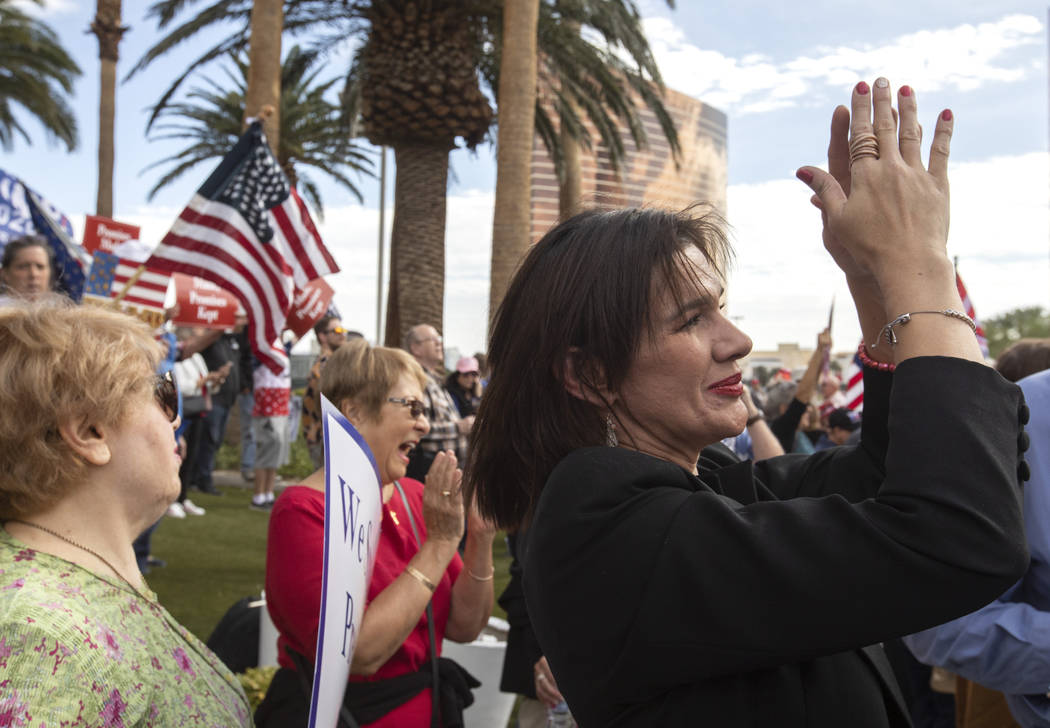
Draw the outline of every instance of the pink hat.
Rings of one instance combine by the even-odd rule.
[[[477,359],[473,357],[464,356],[459,359],[456,366],[456,371],[460,373],[479,373],[479,365]]]

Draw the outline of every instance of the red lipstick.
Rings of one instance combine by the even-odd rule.
[[[708,389],[717,394],[729,397],[740,397],[743,393],[743,387],[741,383],[742,375],[738,373],[719,381],[709,386]]]

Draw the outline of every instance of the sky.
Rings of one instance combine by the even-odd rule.
[[[728,216],[737,256],[728,287],[729,313],[762,351],[793,342],[810,349],[835,300],[834,349],[851,350],[861,338],[845,283],[821,245],[819,214],[808,204],[809,190],[793,176],[799,165],[824,163],[831,112],[836,104],[847,103],[853,84],[885,75],[895,87],[907,83],[916,90],[921,120],[928,130],[942,109],[951,108],[956,116],[950,167],[952,222],[948,243],[981,319],[1021,306],[1050,306],[1050,252],[1048,136],[1047,4],[1015,0],[889,0],[878,4],[833,0],[787,3],[753,0],[678,0],[673,11],[661,0],[640,0],[645,30],[667,85],[725,111],[728,117],[729,163]],[[40,13],[83,69],[72,100],[80,125],[80,147],[73,153],[49,143],[40,127],[29,120],[32,147],[19,141],[12,152],[0,152],[0,168],[19,177],[70,216],[78,233],[96,201],[99,71],[96,39],[86,32],[96,4],[89,0],[48,0]],[[452,151],[446,237],[445,342],[464,352],[484,350],[495,170],[495,146],[483,143],[476,151]],[[147,202],[146,193],[160,174],[143,168],[181,149],[176,142],[146,137],[147,109],[188,58],[205,47],[206,38],[178,50],[117,87],[115,218],[142,226],[142,241],[155,245],[213,167],[203,164]],[[330,278],[345,325],[376,339],[379,181],[361,178],[362,204],[317,173],[327,213],[318,228],[343,270]],[[124,2],[126,26],[117,75],[122,78],[158,36],[155,21],[143,17],[148,3]],[[226,79],[222,68],[214,64],[185,88]],[[350,45],[327,64],[338,75],[351,51]],[[387,180],[386,234],[390,232],[393,173]]]

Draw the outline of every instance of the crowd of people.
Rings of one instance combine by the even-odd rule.
[[[923,163],[914,91],[880,80],[855,86],[849,104],[833,113],[827,171],[805,166],[797,172],[823,217],[823,243],[848,280],[863,332],[864,414],[847,409],[841,381],[830,369],[831,332],[822,330],[805,372],[747,381],[740,367],[752,343],[724,314],[730,250],[721,219],[700,209],[584,211],[558,224],[529,250],[494,316],[488,355],[463,356],[447,369],[441,331],[426,321],[407,329],[401,348],[374,347],[331,315],[313,326],[318,346],[296,425],[289,373],[253,366],[244,333],[182,329],[160,332],[109,308],[76,305],[49,293],[56,271],[45,241],[31,237],[6,243],[0,269],[0,725],[150,725],[307,726],[324,577],[325,459],[319,396],[324,395],[356,429],[374,456],[383,502],[378,551],[341,711],[341,726],[461,726],[479,681],[441,652],[444,639],[470,643],[487,623],[494,603],[493,542],[503,528],[512,557],[510,583],[499,597],[510,626],[501,689],[520,695],[518,726],[936,726],[893,646],[953,677],[961,722],[981,698],[1024,726],[1050,725],[1050,630],[1044,518],[1050,395],[1048,342],[1022,341],[987,367],[962,307],[947,254],[947,164],[952,112],[938,114],[928,161]],[[205,515],[189,492],[216,493],[212,470],[231,413],[241,412],[241,470],[253,489],[251,508],[269,513],[265,580],[268,611],[278,631],[278,670],[254,716],[234,674],[164,609],[143,578],[151,566],[149,536],[160,518]],[[277,472],[300,430],[315,470],[277,494]]]

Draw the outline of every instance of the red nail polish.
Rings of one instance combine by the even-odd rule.
[[[811,171],[804,169],[799,169],[796,173],[797,178],[807,184],[811,183],[813,179],[813,175]]]
[[[941,115],[942,120],[947,121],[952,121],[953,115],[950,109],[945,109]]]
[[[857,93],[863,95],[867,95],[870,89],[867,83],[862,81],[857,84],[856,89]]]
[[[912,90],[910,86],[904,85],[899,90],[900,95],[904,97],[910,97],[912,94]]]

